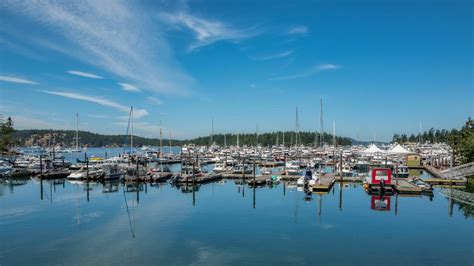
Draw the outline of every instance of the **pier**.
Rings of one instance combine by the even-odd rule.
[[[312,185],[311,184],[311,189],[313,192],[317,192],[328,191],[331,189],[334,184],[336,180],[336,178],[334,174],[326,174],[320,176],[317,181],[316,184]]]
[[[396,183],[393,185],[395,190],[398,194],[411,194],[418,195],[422,193],[422,189],[414,184],[404,179],[400,179],[399,177],[399,179],[395,179],[392,181]]]

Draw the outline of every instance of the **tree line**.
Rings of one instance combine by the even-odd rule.
[[[10,148],[16,144],[15,140],[12,137],[15,131],[13,125],[13,121],[10,116],[6,119],[5,120],[1,114],[0,116],[0,152],[5,152],[9,150],[9,148]]]
[[[319,145],[320,137],[319,133],[309,132],[299,132],[298,135],[294,132],[290,131],[284,132],[276,132],[259,134],[259,135],[249,133],[239,134],[239,145],[255,145],[270,146],[283,143],[287,146],[298,144],[311,145]],[[75,137],[76,131],[68,130],[28,129],[30,130],[18,130],[13,133],[12,137],[16,143],[21,146],[37,145],[42,146],[60,145],[66,147],[75,147]],[[105,135],[83,131],[79,131],[78,135],[80,146],[97,147],[121,147],[130,144],[130,136],[124,135]],[[212,136],[206,136],[183,140],[171,140],[172,145],[178,145],[191,144],[208,146],[214,143],[221,146],[226,145],[237,145],[237,134],[217,134]],[[159,146],[160,140],[156,138],[147,138],[136,136],[133,137],[134,146]],[[336,145],[349,145],[353,142],[351,138],[336,136]],[[323,144],[333,145],[333,136],[327,133],[324,133]],[[163,145],[169,145],[169,139],[162,139]]]
[[[316,132],[300,132],[296,133],[295,131],[278,131],[276,132],[258,134],[254,133],[230,134],[217,134],[210,136],[205,136],[183,141],[184,144],[209,145],[213,143],[222,146],[226,144],[229,145],[236,145],[238,137],[240,147],[243,145],[252,146],[258,145],[265,146],[282,145],[283,143],[287,146],[292,146],[297,144],[320,146],[320,134]],[[341,146],[351,145],[353,141],[351,138],[336,136],[336,145],[343,145]],[[333,135],[324,132],[323,137],[323,144],[333,145]]]
[[[454,155],[463,163],[472,162],[474,161],[474,120],[469,117],[460,130],[456,129],[449,130],[443,129],[440,130],[432,128],[429,130],[416,135],[412,133],[409,137],[405,134],[394,134],[392,141],[402,144],[407,142],[438,143],[447,143],[453,150]]]

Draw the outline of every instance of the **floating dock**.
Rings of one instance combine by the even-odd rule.
[[[187,179],[180,180],[176,183],[183,184],[202,184],[211,182],[216,181],[222,179],[222,174],[211,174],[207,175],[193,178],[191,177],[187,178]]]
[[[258,176],[254,178],[253,177],[248,179],[247,182],[250,186],[262,186],[267,184],[272,181],[272,177],[269,175],[261,175],[263,176]]]
[[[403,179],[394,179],[396,180],[392,180],[394,188],[398,194],[409,194],[418,195],[422,193],[422,189],[414,184]]]
[[[313,185],[311,185],[311,189],[313,192],[324,191],[329,191],[335,183],[336,179],[334,175],[335,174],[326,174],[319,177],[317,182]]]
[[[437,186],[448,186],[448,187],[452,186],[461,187],[465,187],[467,182],[466,180],[458,179],[437,178],[436,178],[427,178],[429,179],[424,179],[423,181],[429,184]]]

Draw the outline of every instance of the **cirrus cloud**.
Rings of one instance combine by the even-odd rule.
[[[129,106],[123,105],[106,98],[86,95],[76,93],[72,92],[67,92],[43,90],[42,92],[49,94],[63,97],[73,99],[85,101],[101,105],[106,107],[110,107],[123,112],[127,113],[131,110]],[[148,115],[147,110],[143,109],[134,109],[134,117],[139,118]]]
[[[308,77],[318,73],[322,71],[334,70],[342,68],[340,67],[342,66],[331,64],[322,64],[320,65],[316,65],[302,72],[290,75],[280,76],[270,78],[269,80],[290,80],[295,79]]]
[[[97,79],[103,79],[103,77],[90,73],[76,70],[67,70],[69,71],[65,71],[70,74],[79,76],[88,78]]]
[[[34,81],[29,80],[24,78],[21,78],[13,76],[2,76],[4,75],[0,76],[0,81],[2,81],[14,83],[26,84],[33,85],[37,85],[38,83]]]
[[[116,83],[122,87],[122,90],[132,92],[140,92],[142,91],[135,86],[131,84],[125,83]]]
[[[39,46],[68,56],[79,60],[122,79],[127,80],[150,91],[171,94],[187,94],[195,80],[182,71],[167,40],[163,37],[162,26],[148,16],[143,14],[150,11],[143,7],[138,7],[127,1],[104,0],[98,1],[59,1],[37,0],[25,1],[5,0],[0,3],[0,10],[22,23],[5,22],[10,24],[5,28],[27,33],[18,36],[25,44]],[[29,31],[32,22],[38,30]]]

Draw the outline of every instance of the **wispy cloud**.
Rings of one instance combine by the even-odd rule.
[[[0,76],[0,81],[10,82],[13,83],[17,83],[33,85],[37,85],[38,83],[34,81],[28,80],[28,79],[11,76]]]
[[[48,59],[43,55],[41,55],[37,52],[32,49],[17,43],[9,40],[0,36],[0,47],[17,54],[34,60],[41,61],[45,61]]]
[[[253,84],[253,83],[249,85],[249,87],[254,88],[256,88],[256,84]]]
[[[67,73],[83,77],[87,78],[98,79],[103,79],[103,77],[90,73],[76,70],[68,70]]]
[[[279,58],[283,58],[291,55],[295,52],[292,50],[286,50],[288,51],[284,51],[277,53],[269,55],[259,56],[254,56],[250,57],[251,59],[259,61],[263,61],[275,59]]]
[[[63,123],[54,124],[49,121],[42,120],[40,119],[27,116],[17,115],[12,115],[12,118],[15,124],[15,128],[22,129],[65,129]]]
[[[177,13],[160,13],[159,17],[169,24],[177,26],[183,26],[190,30],[195,34],[196,42],[189,46],[190,51],[194,50],[194,49],[208,45],[221,40],[226,40],[237,41],[255,36],[257,32],[255,28],[243,29],[237,29],[223,22],[216,20],[211,20],[195,16],[185,12],[179,12]]]
[[[121,86],[124,91],[135,92],[140,92],[142,91],[135,86],[131,84],[125,83],[116,83]]]
[[[290,75],[274,77],[273,77],[268,80],[288,80],[302,78],[308,77],[318,73],[322,71],[333,70],[341,68],[342,67],[337,65],[331,64],[321,64],[323,65],[318,65],[314,66],[307,70],[300,73],[298,73]]]
[[[107,115],[93,114],[88,114],[87,116],[92,118],[99,119],[109,119],[113,117]]]
[[[43,90],[42,92],[53,95],[55,95],[72,99],[75,99],[90,102],[104,106],[113,108],[122,112],[128,113],[130,111],[130,107],[126,106],[105,98],[80,94],[72,92],[65,92],[55,91]],[[139,118],[148,115],[148,112],[144,109],[134,109],[134,117]]]
[[[297,26],[290,28],[287,32],[287,34],[294,35],[303,35],[307,34],[309,30],[307,26]]]
[[[151,96],[147,97],[147,100],[152,103],[156,105],[160,105],[164,103],[163,102],[161,99]]]
[[[151,11],[127,1],[104,0],[98,1],[47,1],[37,0],[25,1],[3,0],[0,9],[10,15],[16,16],[18,20],[32,22],[39,29],[33,32],[27,30],[29,23],[20,23],[14,27],[19,31],[30,33],[19,36],[26,43],[53,50],[87,63],[122,79],[127,80],[140,87],[155,92],[161,92],[175,94],[186,94],[192,85],[194,80],[182,71],[173,54],[172,49],[163,35],[163,27],[150,18]],[[50,41],[35,42],[34,40],[55,40],[54,43]]]

